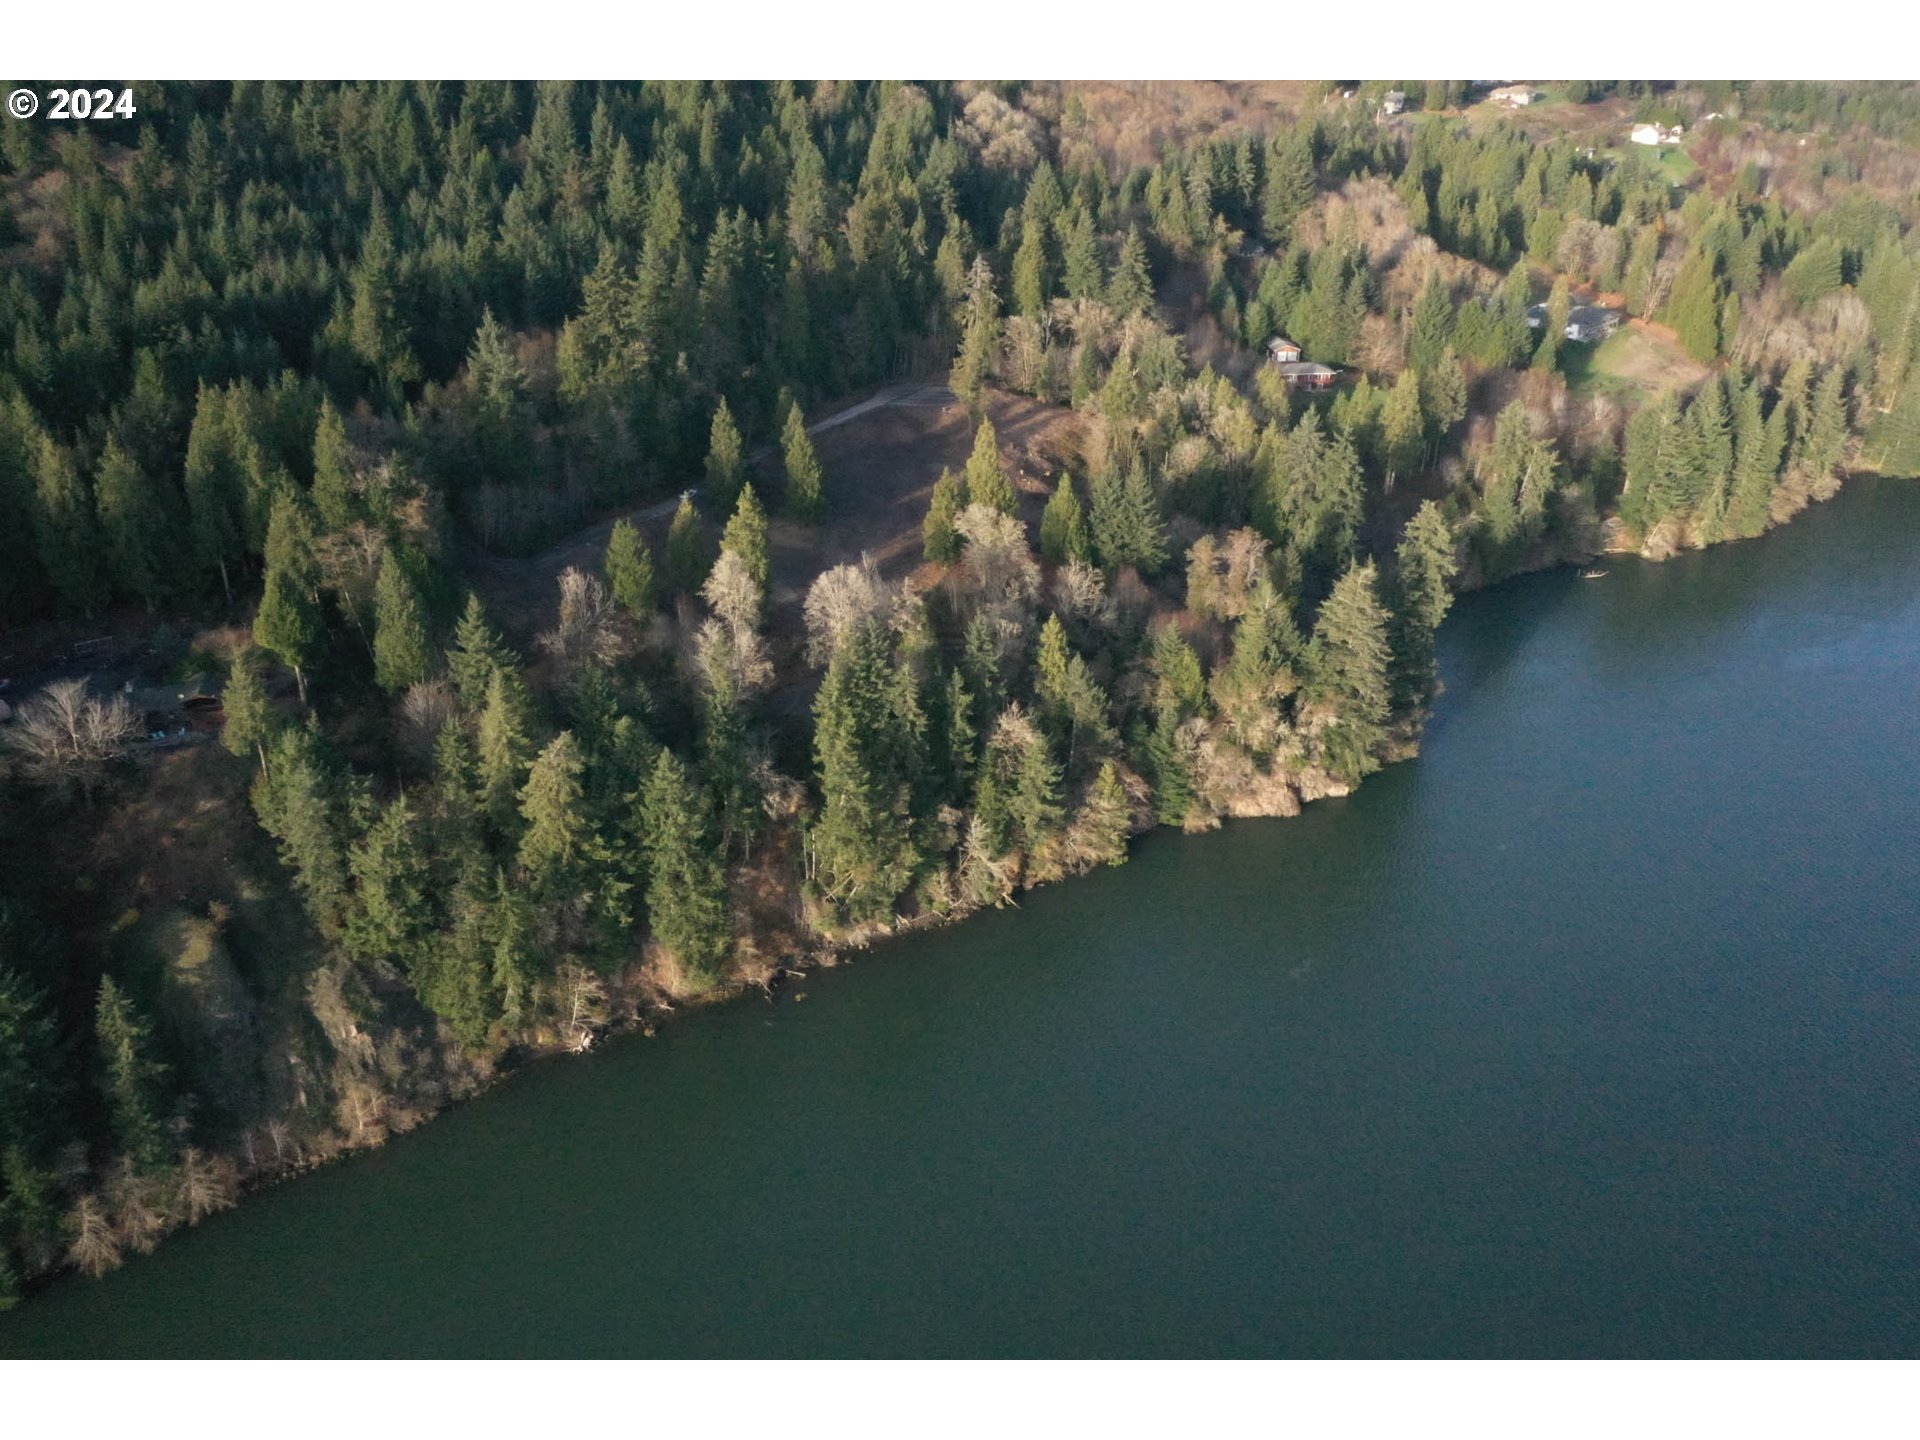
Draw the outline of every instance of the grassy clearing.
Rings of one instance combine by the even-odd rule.
[[[1706,378],[1708,370],[1690,359],[1676,345],[1637,325],[1623,326],[1598,347],[1572,344],[1562,347],[1563,369],[1573,392],[1609,395],[1633,407],[1673,390],[1693,388]]]

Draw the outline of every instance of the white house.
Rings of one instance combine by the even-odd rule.
[[[1669,145],[1679,143],[1684,133],[1684,127],[1676,126],[1669,129],[1650,122],[1643,122],[1633,126],[1629,137],[1632,143],[1651,146]]]
[[[1539,94],[1528,85],[1510,85],[1493,90],[1488,97],[1492,102],[1512,108],[1528,106],[1540,99]]]

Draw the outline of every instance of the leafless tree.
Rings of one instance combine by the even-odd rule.
[[[402,745],[416,760],[424,762],[430,758],[442,728],[458,714],[457,700],[451,685],[444,679],[433,679],[416,683],[409,688],[402,701],[400,723]]]
[[[1025,529],[1018,520],[990,506],[975,504],[965,507],[955,525],[966,543],[961,568],[976,594],[989,604],[1008,602],[1023,608],[1032,604],[1039,594],[1040,572],[1030,552]]]
[[[54,790],[76,790],[89,797],[103,781],[110,763],[122,756],[139,731],[139,719],[124,697],[116,694],[105,700],[88,693],[84,678],[56,681],[21,704],[13,725],[0,734],[0,739],[14,755],[19,769],[30,781]]]
[[[869,619],[888,617],[894,606],[893,594],[869,556],[864,556],[858,565],[842,564],[820,574],[810,587],[804,607],[808,635],[807,656],[809,664],[825,665],[843,641]]]
[[[178,1179],[177,1204],[180,1217],[191,1226],[210,1215],[233,1205],[237,1188],[237,1180],[231,1162],[220,1156],[209,1157],[194,1147],[188,1147],[182,1154]]]
[[[565,667],[570,668],[590,662],[612,663],[628,653],[631,639],[623,624],[621,611],[603,582],[573,566],[561,574],[558,622],[556,629],[541,636],[539,643]]]
[[[121,1243],[98,1195],[90,1192],[81,1196],[69,1213],[67,1223],[73,1237],[67,1256],[85,1273],[96,1278],[123,1263]]]

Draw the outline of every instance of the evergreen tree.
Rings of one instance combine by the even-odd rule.
[[[1145,245],[1136,226],[1130,228],[1109,281],[1107,293],[1108,305],[1121,318],[1151,310],[1154,298]]]
[[[117,437],[109,435],[95,472],[94,491],[101,535],[117,589],[141,600],[151,614],[157,600],[167,592],[166,573],[173,558],[169,519],[161,502],[161,490],[141,474],[132,455],[121,446]]]
[[[1329,771],[1350,784],[1378,768],[1377,750],[1390,712],[1389,668],[1391,656],[1386,613],[1378,600],[1375,569],[1371,561],[1350,566],[1322,607],[1314,631],[1312,678],[1315,696],[1332,705],[1336,717],[1320,739]]]
[[[1452,602],[1450,584],[1458,570],[1453,530],[1435,502],[1427,499],[1410,519],[1395,554],[1393,619],[1390,628],[1392,644],[1391,686],[1393,707],[1397,712],[1421,708],[1430,703],[1436,686],[1435,643],[1439,626]]]
[[[1433,374],[1453,337],[1453,306],[1436,270],[1431,272],[1413,311],[1407,363],[1410,370],[1422,375]]]
[[[1136,459],[1124,477],[1109,472],[1093,481],[1090,531],[1094,550],[1104,568],[1112,569],[1132,565],[1144,574],[1151,574],[1167,559],[1166,538],[1158,503],[1142,463]]]
[[[505,671],[496,665],[489,677],[485,702],[478,718],[476,742],[480,803],[499,833],[511,836],[517,829],[519,791],[532,752],[528,719],[518,685],[511,683]]]
[[[1393,478],[1411,476],[1419,470],[1424,450],[1426,424],[1421,402],[1419,376],[1413,369],[1402,372],[1386,399],[1381,415],[1381,438],[1387,472]]]
[[[355,478],[344,421],[330,400],[323,400],[314,434],[312,499],[322,525],[329,533],[345,530],[356,517]]]
[[[1663,314],[1664,319],[1675,331],[1683,348],[1697,361],[1707,364],[1718,355],[1721,339],[1720,326],[1722,295],[1711,255],[1703,250],[1695,250],[1689,254],[1675,278]]]
[[[1001,465],[996,433],[990,420],[982,418],[965,471],[965,495],[967,504],[985,505],[1017,517],[1017,499]]]
[[[698,983],[716,980],[731,948],[729,904],[720,850],[712,835],[705,797],[686,768],[669,750],[662,749],[645,786],[642,809],[648,879],[647,900],[653,933]]]
[[[462,616],[455,629],[454,645],[447,653],[447,669],[462,707],[468,714],[477,714],[487,702],[489,686],[496,671],[513,669],[516,663],[512,653],[487,621],[483,605],[477,593],[470,592]]]
[[[667,565],[669,578],[677,590],[687,594],[697,594],[712,566],[712,561],[697,513],[690,499],[683,496],[672,520],[667,540]]]
[[[305,699],[305,672],[318,655],[324,635],[320,612],[305,584],[297,554],[290,551],[274,557],[265,573],[262,599],[253,624],[253,642],[269,652],[294,673],[303,704]]]
[[[982,389],[993,368],[1001,329],[999,303],[991,267],[983,253],[976,256],[968,275],[967,290],[960,317],[961,337],[958,352],[950,376],[950,388],[972,415],[980,410]]]
[[[562,731],[540,752],[531,765],[518,804],[524,824],[516,856],[533,894],[552,899],[571,893],[586,842],[582,813],[584,764],[571,731]]]
[[[1287,139],[1275,142],[1268,156],[1267,172],[1261,196],[1261,230],[1268,243],[1276,248],[1289,244],[1292,239],[1294,222],[1315,199],[1314,157],[1309,132],[1301,128]]]
[[[344,939],[349,951],[362,960],[395,962],[411,975],[435,927],[430,898],[431,876],[416,817],[404,794],[387,806],[348,855],[348,866],[356,883],[353,901],[346,918]]]
[[[48,1132],[56,1073],[56,1029],[43,997],[21,974],[0,963],[0,1135],[7,1138],[1,1149],[38,1145]],[[3,930],[0,939],[10,940]]]
[[[1092,217],[1083,206],[1075,206],[1071,213],[1062,212],[1063,283],[1067,296],[1072,299],[1098,299],[1103,289],[1103,279]]]
[[[1034,218],[1028,218],[1023,225],[1021,242],[1013,261],[1013,290],[1015,306],[1019,314],[1036,320],[1044,313],[1048,292],[1048,262],[1044,223]]]
[[[729,513],[737,501],[738,494],[748,478],[742,438],[723,395],[714,414],[705,466],[705,498],[715,514]]]
[[[636,619],[644,623],[651,615],[655,601],[655,578],[652,554],[643,536],[628,520],[620,519],[613,527],[603,559],[602,570],[614,599]]]
[[[928,511],[923,521],[923,555],[928,562],[941,565],[951,565],[959,556],[963,543],[955,525],[962,507],[959,483],[949,470],[943,470],[932,491]]]
[[[1124,864],[1127,858],[1127,843],[1131,829],[1131,807],[1112,760],[1102,763],[1074,822],[1082,843],[1094,860],[1116,866]]]
[[[755,582],[764,593],[769,583],[771,566],[767,518],[760,506],[752,486],[742,485],[734,513],[728,522],[722,537],[721,549],[738,555]]]
[[[1728,505],[1727,530],[1733,538],[1752,538],[1765,530],[1782,458],[1785,418],[1776,405],[1774,416],[1763,421],[1761,399],[1757,385],[1750,384],[1742,387],[1735,404],[1735,471]]]
[[[254,785],[254,805],[263,827],[280,842],[280,854],[317,927],[328,936],[338,933],[348,902],[348,876],[337,782],[323,756],[311,720],[308,727],[289,727],[277,733],[269,749],[267,766]]]
[[[822,469],[798,405],[794,404],[788,409],[782,440],[787,509],[796,519],[815,523],[823,517],[825,509]]]
[[[102,1066],[101,1083],[116,1147],[140,1171],[153,1171],[165,1163],[168,1149],[161,1114],[167,1070],[152,1054],[153,1044],[146,1025],[123,990],[108,976],[101,977],[95,1015],[95,1034]]]
[[[1085,516],[1069,474],[1063,472],[1042,514],[1039,535],[1039,547],[1045,558],[1056,564],[1064,564],[1068,559],[1091,560],[1092,544]]]
[[[105,599],[100,541],[91,498],[71,455],[47,436],[40,437],[35,463],[36,533],[40,561],[64,610],[90,617]]]
[[[869,621],[835,652],[816,700],[814,738],[822,806],[808,840],[812,875],[818,894],[852,924],[886,917],[919,860],[911,838],[910,778],[914,773],[914,716],[901,713],[883,627]]]
[[[272,732],[274,715],[258,670],[249,655],[242,655],[232,664],[223,696],[224,723],[219,734],[223,745],[235,757],[256,756],[264,772],[266,761],[266,743]]]
[[[375,632],[373,646],[376,682],[391,695],[398,695],[428,677],[431,661],[431,651],[422,607],[412,579],[396,552],[390,549],[383,553],[375,594]]]

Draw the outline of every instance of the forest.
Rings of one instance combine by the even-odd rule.
[[[98,1275],[258,1185],[407,1128],[530,1056],[782,979],[837,949],[1015,900],[1023,889],[1124,859],[1137,832],[1296,811],[1414,753],[1436,689],[1435,637],[1456,591],[1547,565],[1754,538],[1864,470],[1920,471],[1920,87],[1888,84],[1564,84],[1539,118],[1492,116],[1465,81],[1315,86],[1159,142],[1147,163],[1115,143],[1111,95],[1056,83],[149,84],[135,122],[0,129],[0,701],[0,1306],[69,1265]],[[966,458],[897,479],[916,502],[905,559],[867,554],[835,527],[864,499],[823,422],[847,403],[911,382],[965,412]],[[224,721],[206,744],[162,745],[130,694],[211,674]],[[1689,174],[1599,137],[1639,120],[1686,126]],[[1341,376],[1326,392],[1291,390],[1265,346],[1282,335]],[[581,546],[530,614],[498,578]],[[1622,327],[1599,346],[1563,338],[1575,305],[1612,306]],[[1015,400],[1066,437],[1046,450],[1004,438]],[[106,674],[77,643],[99,634],[144,658]]]

